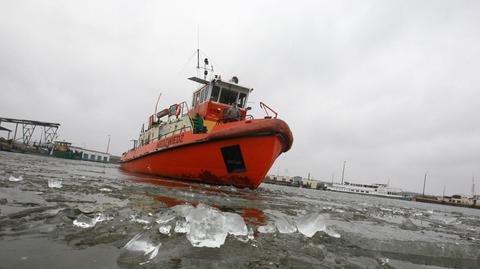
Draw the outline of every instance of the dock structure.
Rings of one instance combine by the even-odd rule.
[[[23,144],[28,145],[35,131],[36,127],[42,128],[42,135],[44,140],[43,143],[48,143],[53,142],[57,135],[57,131],[61,124],[57,123],[45,122],[39,121],[20,119],[6,118],[0,117],[0,126],[2,130],[7,128],[1,127],[2,123],[10,123],[15,124],[15,128],[13,136],[13,142],[21,141]],[[21,136],[17,137],[17,133],[19,125],[21,126]],[[8,132],[8,141],[10,138],[10,129]],[[42,143],[41,138],[39,142],[40,144]]]

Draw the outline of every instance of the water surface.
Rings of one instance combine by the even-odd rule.
[[[0,268],[248,268],[480,268],[480,210],[419,203],[381,198],[263,184],[256,190],[188,183],[125,173],[119,170],[117,165],[59,159],[41,156],[0,152]]]

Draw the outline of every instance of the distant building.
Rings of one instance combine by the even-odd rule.
[[[293,176],[271,175],[267,175],[265,179],[265,183],[277,184],[278,185],[285,185],[295,187],[299,187],[315,189],[320,189],[324,188],[322,183],[319,181],[311,179],[305,178],[300,177],[302,176]]]
[[[301,182],[302,183],[302,187],[307,188],[315,189],[319,189],[320,187],[320,182],[316,180],[311,179],[307,179],[303,178]]]

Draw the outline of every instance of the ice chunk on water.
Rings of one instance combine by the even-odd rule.
[[[247,237],[249,240],[253,240],[254,238],[254,232],[252,228],[249,228],[248,234]]]
[[[23,180],[23,176],[21,175],[18,177],[14,177],[12,174],[9,178],[9,181],[14,182],[18,182]]]
[[[191,244],[196,247],[219,247],[224,244],[228,232],[225,226],[225,216],[215,208],[211,208],[200,204],[196,208],[191,210],[189,214],[185,217],[189,228],[186,235]]]
[[[318,214],[311,214],[299,218],[297,221],[297,225],[298,231],[308,237],[312,237],[317,231],[325,231],[327,226],[326,223],[326,218],[324,215]]]
[[[231,234],[235,236],[248,236],[248,229],[243,219],[240,215],[233,213],[219,211],[218,209],[201,204],[196,207],[189,205],[179,205],[172,208],[175,213],[186,218],[183,220],[177,220],[175,225],[174,232],[177,233],[186,233],[186,237],[194,247],[219,247],[224,244],[225,241],[228,234]],[[165,224],[178,217],[170,213],[166,213],[158,218],[156,222],[160,224]]]
[[[161,234],[170,235],[171,227],[172,229],[171,225],[164,225],[159,227],[159,231]]]
[[[179,205],[172,207],[172,211],[173,210],[179,215],[183,217],[186,217],[194,207],[193,206],[188,204],[183,204],[185,205]]]
[[[141,219],[142,218],[137,218],[137,216],[133,215],[131,215],[130,218],[132,222],[134,222],[142,224],[149,224],[150,222],[149,220]]]
[[[187,233],[187,228],[188,230],[187,223],[185,221],[181,220],[180,220],[176,222],[175,227],[174,229],[175,233]]]
[[[248,230],[246,225],[243,219],[240,215],[232,213],[226,212],[222,214],[225,216],[225,227],[228,233],[237,236],[244,236],[248,235]]]
[[[108,188],[100,188],[99,190],[103,192],[112,192],[112,190]]]
[[[147,233],[140,233],[133,237],[124,247],[126,250],[134,252],[138,252],[149,258],[147,259],[153,259],[158,253],[161,243],[155,245],[149,237]]]
[[[156,223],[160,224],[164,224],[169,222],[176,218],[177,217],[173,214],[171,213],[167,213],[162,215],[156,220]]]
[[[329,227],[327,227],[325,231],[325,233],[331,237],[338,238],[342,237],[341,236],[340,234],[331,228]]]
[[[257,228],[258,232],[263,233],[275,233],[276,229],[274,225],[270,223],[269,224],[262,226],[260,226]]]
[[[265,212],[271,217],[276,228],[280,233],[288,234],[289,233],[295,233],[297,230],[297,228],[291,218],[291,217],[281,212],[273,210],[266,210]]]
[[[278,216],[280,217],[275,218],[275,225],[279,232],[282,233],[286,234],[287,233],[293,233],[297,231],[297,227],[290,222],[287,218],[283,216]]]
[[[97,222],[95,218],[91,218],[86,216],[82,214],[81,214],[73,221],[73,225],[82,228],[90,228],[95,226],[96,222]]]
[[[61,188],[62,186],[62,181],[57,179],[48,179],[48,187],[51,188]]]
[[[82,228],[90,228],[95,226],[97,223],[112,219],[107,216],[106,216],[103,214],[99,213],[94,217],[89,217],[83,214],[81,214],[73,221],[73,225]]]

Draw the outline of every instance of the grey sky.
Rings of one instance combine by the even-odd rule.
[[[281,117],[289,123],[295,138],[292,150],[279,158],[272,169],[272,173],[307,176],[309,171],[315,179],[329,180],[333,176],[339,181],[343,161],[347,160],[346,178],[359,182],[383,182],[412,191],[421,191],[425,169],[429,171],[427,193],[441,193],[445,185],[448,193],[470,193],[472,176],[480,177],[480,99],[478,67],[480,60],[480,1],[293,1],[286,3],[278,1],[127,1],[7,1],[0,1],[0,116],[57,122],[61,123],[60,138],[88,148],[105,150],[108,133],[112,135],[111,150],[119,155],[131,146],[130,139],[136,138],[141,125],[153,111],[158,92],[163,92],[160,108],[185,100],[189,102],[196,85],[185,78],[195,74],[195,60],[191,57],[197,45],[197,27],[200,26],[200,47],[213,62],[216,73],[226,78],[237,74],[241,84],[255,88],[250,98],[252,107],[259,112],[258,102],[262,100],[278,111]]]

